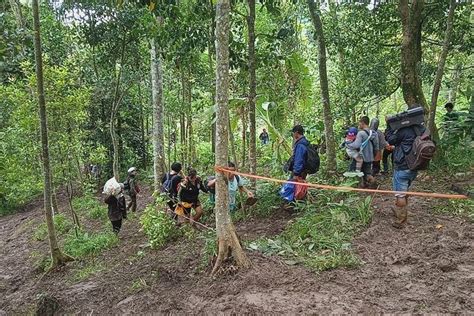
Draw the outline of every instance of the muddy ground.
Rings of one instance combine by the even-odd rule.
[[[353,248],[364,264],[352,269],[339,269],[315,274],[304,267],[287,265],[282,258],[265,256],[257,252],[249,252],[253,268],[227,274],[213,280],[202,268],[202,242],[179,239],[161,250],[152,250],[146,247],[148,241],[139,229],[138,219],[128,220],[124,225],[119,245],[106,251],[94,260],[104,268],[95,274],[76,283],[70,276],[85,263],[76,261],[57,271],[44,275],[34,268],[32,253],[48,252],[47,242],[32,241],[31,234],[42,219],[42,204],[37,201],[26,207],[22,212],[0,219],[0,315],[34,313],[38,294],[48,294],[57,298],[59,305],[58,313],[95,315],[137,313],[210,314],[339,313],[474,313],[474,224],[465,218],[458,216],[439,215],[431,212],[440,200],[412,198],[409,225],[401,231],[392,227],[391,198],[386,196],[376,196],[373,203],[375,214],[372,224],[353,241]],[[278,209],[270,218],[255,218],[239,222],[237,226],[240,238],[250,240],[264,235],[271,236],[280,233],[294,215]],[[431,179],[419,179],[413,189],[432,189]],[[138,209],[142,209],[149,200],[142,198]],[[437,183],[436,187],[449,189],[448,183]]]

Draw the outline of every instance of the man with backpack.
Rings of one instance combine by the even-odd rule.
[[[319,168],[319,157],[317,151],[317,146],[311,145],[304,135],[304,128],[300,125],[295,125],[292,130],[294,143],[293,149],[293,153],[287,164],[286,169],[291,172],[291,175],[289,181],[300,182],[304,183],[308,174],[316,173]],[[307,186],[300,186],[288,183],[285,183],[281,189],[280,194],[286,202],[291,202],[295,200],[303,200],[306,196],[307,190]]]
[[[372,175],[372,164],[374,160],[374,156],[375,151],[379,149],[379,143],[378,134],[369,128],[370,119],[366,116],[362,116],[359,121],[359,131],[354,142],[347,144],[347,147],[360,150],[363,160],[363,162],[361,170],[364,174],[363,179],[362,186],[366,187],[374,182],[374,178]]]
[[[182,182],[183,178],[181,174],[182,166],[180,162],[174,162],[171,166],[171,171],[163,176],[161,180],[162,185],[161,189],[161,193],[165,194],[169,197],[169,201],[167,203],[170,211],[174,213],[176,206],[178,198],[178,185]]]
[[[393,153],[393,165],[394,169],[393,176],[393,190],[400,192],[407,192],[417,175],[417,171],[426,169],[430,160],[434,156],[435,147],[434,143],[430,140],[428,132],[424,126],[418,124],[404,127],[394,130],[389,126],[387,130],[387,140],[389,144],[395,146]],[[397,219],[392,225],[396,228],[401,228],[406,224],[408,214],[407,210],[408,200],[406,194],[402,193],[397,193],[395,207],[393,210],[394,214]]]

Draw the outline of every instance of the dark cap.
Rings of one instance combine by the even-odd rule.
[[[291,132],[295,133],[296,132],[302,135],[304,135],[304,128],[300,125],[295,125],[291,131]]]

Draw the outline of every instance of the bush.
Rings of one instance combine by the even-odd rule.
[[[118,237],[112,232],[103,232],[90,234],[86,232],[79,232],[78,236],[71,234],[67,235],[64,244],[64,249],[66,253],[76,258],[80,258],[92,255],[96,255],[102,251],[115,245],[118,243]]]
[[[87,214],[85,215],[91,219],[95,219],[106,220],[107,218],[107,210],[105,206],[98,199],[91,195],[83,195],[85,196],[73,198],[72,203],[75,210],[79,213]]]
[[[302,212],[302,216],[293,223],[279,236],[275,239],[262,239],[250,244],[249,249],[258,250],[268,253],[282,255],[288,258],[288,264],[294,264],[300,261],[315,270],[320,271],[342,266],[349,267],[357,264],[358,260],[351,251],[351,241],[354,234],[371,222],[372,214],[370,207],[371,197],[362,199],[355,195],[351,195],[347,198],[335,202],[331,195],[338,197],[338,193],[325,194],[326,199],[319,197],[317,205],[306,203],[298,203],[297,208]]]
[[[179,235],[179,230],[176,226],[175,221],[167,214],[161,210],[157,210],[154,205],[150,205],[145,208],[140,218],[140,221],[142,225],[144,232],[148,238],[152,248],[157,248],[161,247],[171,240]]]
[[[63,214],[56,214],[53,218],[53,220],[56,231],[57,234],[60,235],[68,233],[70,229],[74,227],[74,224]],[[48,231],[47,224],[44,222],[38,226],[33,235],[33,238],[38,241],[42,241],[46,239],[48,235]]]

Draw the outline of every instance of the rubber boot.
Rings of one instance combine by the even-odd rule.
[[[408,202],[407,197],[397,197],[396,204],[395,208],[393,210],[394,214],[397,219],[392,225],[396,228],[401,228],[406,224],[407,220],[407,208]]]

